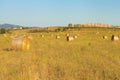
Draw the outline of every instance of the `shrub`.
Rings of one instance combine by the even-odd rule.
[[[0,34],[8,33],[12,33],[10,31],[10,29],[0,28]]]
[[[6,33],[6,32],[5,28],[1,28],[0,30],[0,34],[2,34]]]
[[[68,27],[73,27],[72,23],[70,23],[69,22]]]

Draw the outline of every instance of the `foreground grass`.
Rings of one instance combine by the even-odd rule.
[[[0,46],[1,44],[0,51],[0,80],[120,80],[120,41],[112,42],[110,39],[111,35],[114,34],[118,35],[120,32],[119,30],[109,29],[111,30],[97,29],[89,29],[85,28],[78,31],[61,32],[57,33],[42,33],[46,36],[42,38],[40,37],[41,33],[39,33],[31,34],[33,36],[33,40],[31,40],[31,49],[28,51],[12,51],[6,50],[6,48],[10,48],[10,41],[9,37],[5,38],[1,35],[0,36]],[[75,35],[79,34],[78,38],[73,41],[69,42],[66,41],[66,36],[65,38],[66,33],[70,33],[70,35]],[[108,35],[108,39],[106,40],[102,39],[103,34],[104,35]],[[55,35],[59,34],[62,38],[56,40]],[[96,32],[100,32],[97,35]],[[53,34],[53,36],[50,35]]]

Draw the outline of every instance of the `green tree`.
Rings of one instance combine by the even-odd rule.
[[[68,27],[73,27],[72,23],[70,23],[69,22]]]

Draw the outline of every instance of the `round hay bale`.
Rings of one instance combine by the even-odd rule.
[[[108,37],[107,36],[103,36],[103,39],[107,39]]]
[[[42,39],[44,36],[45,35],[41,35]]]
[[[57,34],[56,39],[60,39],[60,36],[58,35]]]
[[[69,36],[71,34],[66,34],[66,36]]]
[[[79,37],[75,36],[74,36],[75,39]]]
[[[74,39],[74,37],[72,36],[67,36],[67,41],[73,41]]]
[[[12,40],[12,49],[17,50],[29,50],[30,46],[30,41],[29,43],[30,39],[28,36],[16,36],[18,37],[13,37]]]
[[[112,35],[111,40],[114,41],[118,41],[119,39],[119,37],[115,35]]]
[[[28,36],[24,36],[22,43],[22,50],[29,50],[30,46],[30,41],[29,43],[30,38]]]

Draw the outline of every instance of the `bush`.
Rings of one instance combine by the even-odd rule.
[[[70,23],[69,22],[68,27],[73,27],[72,23]]]
[[[1,28],[0,30],[0,34],[9,33],[10,33],[10,30],[9,29]]]
[[[6,32],[5,28],[1,28],[0,30],[0,34],[2,34],[6,33]]]

